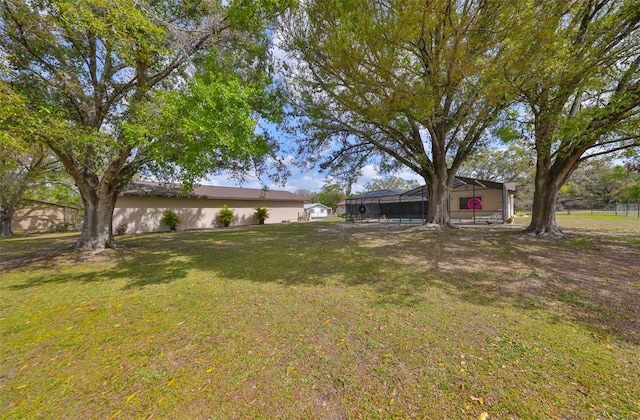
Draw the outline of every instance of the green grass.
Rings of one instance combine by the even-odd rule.
[[[94,253],[59,252],[75,240],[69,235],[37,236],[0,241],[1,339],[0,418],[15,418],[390,418],[470,419],[486,412],[494,418],[640,418],[639,301],[640,242],[636,236],[576,234],[567,241],[542,240],[526,237],[513,230],[475,228],[444,232],[423,231],[410,226],[315,223],[258,226],[205,233],[184,232],[121,237],[127,248]]]
[[[625,233],[636,235],[640,235],[640,219],[633,213],[628,216],[611,214],[611,212],[592,213],[587,211],[581,212],[572,211],[571,214],[557,213],[556,216],[557,223],[563,228],[568,229],[577,229],[596,230],[612,232]]]

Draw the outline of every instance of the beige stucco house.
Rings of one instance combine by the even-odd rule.
[[[488,219],[492,218],[496,221],[502,222],[514,217],[515,213],[515,203],[516,187],[515,183],[502,183],[473,179],[474,178],[457,177],[455,185],[450,195],[449,204],[450,218],[460,220]]]
[[[17,231],[21,230],[32,231],[49,230],[55,228],[59,223],[68,222],[75,224],[78,220],[81,209],[74,207],[55,204],[34,200],[24,200],[22,207],[16,210],[13,216],[11,227],[13,231]]]
[[[258,224],[254,214],[257,207],[268,207],[269,216],[266,220],[265,224],[296,221],[303,213],[304,198],[286,191],[210,186],[199,186],[189,193],[183,193],[179,187],[160,183],[138,181],[130,184],[118,198],[114,209],[113,224],[114,234],[120,226],[126,226],[126,233],[140,233],[170,230],[159,222],[165,210],[173,210],[181,220],[178,230],[206,229],[217,227],[215,220],[216,215],[225,204],[234,211],[236,218],[232,225]]]

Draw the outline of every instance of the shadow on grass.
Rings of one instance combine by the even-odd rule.
[[[122,242],[128,248],[90,256],[75,257],[74,263],[94,263],[96,258],[105,260],[105,267],[75,272],[66,270],[35,276],[10,288],[21,289],[51,283],[108,281],[118,279],[125,280],[125,290],[169,283],[192,276],[209,281],[232,279],[262,283],[271,282],[289,286],[328,286],[332,284],[369,287],[378,295],[377,304],[411,306],[422,303],[431,289],[436,288],[455,298],[479,305],[492,306],[510,305],[526,310],[553,310],[562,317],[583,323],[599,333],[611,334],[634,343],[640,343],[638,310],[640,299],[637,274],[640,270],[639,243],[614,238],[583,236],[564,241],[529,238],[517,232],[492,229],[466,229],[459,231],[435,232],[423,231],[407,226],[354,226],[338,223],[311,223],[307,224],[275,225],[233,229],[208,233],[192,232],[157,234],[123,238]],[[56,264],[68,263],[63,257],[57,257]]]

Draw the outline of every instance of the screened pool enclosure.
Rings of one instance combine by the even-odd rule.
[[[396,190],[385,190],[371,191],[345,200],[345,212],[349,220],[356,220],[385,219],[395,221],[423,223],[427,214],[427,190],[426,186],[422,186],[410,191],[404,192]]]
[[[482,221],[503,223],[514,215],[515,184],[486,181],[463,177],[456,177],[448,202],[448,209],[451,219],[458,222],[478,222]],[[425,185],[408,191],[389,190],[389,189],[368,192],[349,198],[345,200],[345,216],[348,221],[369,221],[384,220],[405,223],[424,223],[427,215],[428,207],[428,190]]]

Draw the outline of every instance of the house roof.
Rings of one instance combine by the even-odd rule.
[[[164,184],[155,182],[143,181],[136,181],[130,183],[121,195],[126,196],[135,196],[144,197],[148,196],[211,199],[246,200],[296,201],[299,202],[305,202],[304,198],[288,191],[229,187],[225,187],[206,185],[196,186],[192,192],[183,192],[181,185],[171,184]]]
[[[369,191],[349,198],[345,201],[356,199],[375,198],[389,196],[395,196],[399,195],[404,192],[400,190],[384,189],[383,190]]]

